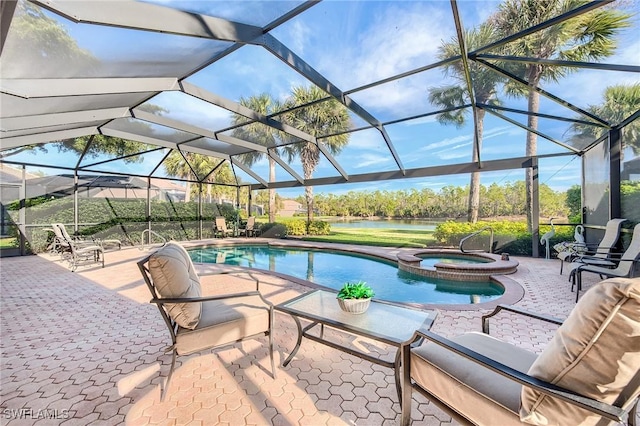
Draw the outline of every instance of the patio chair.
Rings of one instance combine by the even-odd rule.
[[[573,249],[559,252],[557,256],[561,263],[560,273],[562,276],[564,262],[573,262],[582,259],[583,256],[589,256],[588,263],[604,267],[615,267],[616,264],[611,262],[606,259],[614,248],[619,238],[622,223],[627,219],[612,219],[607,222],[605,230],[605,234],[595,250],[589,248],[588,243],[583,245],[579,243],[574,246],[575,250]]]
[[[256,236],[259,235],[259,229],[255,229],[255,218],[254,216],[250,216],[247,221],[246,225],[242,228],[239,229],[239,231],[240,235],[244,235],[248,237],[252,236]]]
[[[225,218],[221,216],[219,216],[215,218],[214,235],[215,238],[219,237],[224,238],[228,236],[232,236],[234,231],[227,228]]]
[[[187,252],[181,245],[175,242],[169,242],[164,246],[137,263],[152,296],[151,303],[156,304],[168,328],[173,344],[167,349],[172,351],[172,362],[161,396],[164,399],[175,365],[177,355],[187,355],[232,344],[247,339],[265,335],[269,337],[269,350],[272,376],[275,378],[272,329],[273,325],[273,306],[265,300],[259,291],[259,282],[255,280],[256,290],[247,292],[213,296],[202,296],[201,281]]]
[[[407,426],[411,420],[412,390],[419,392],[462,424],[491,425],[519,425],[524,423],[542,425],[602,425],[634,419],[640,387],[640,344],[640,279],[617,279],[605,280],[585,293],[564,322],[544,315],[538,315],[510,306],[500,305],[492,312],[482,317],[482,333],[472,332],[448,339],[429,331],[419,330],[401,347],[403,371],[402,424]],[[489,335],[489,318],[502,311],[512,312],[507,316],[521,315],[560,325],[546,348],[538,355]]]
[[[66,230],[63,224],[59,223],[53,223],[52,228],[56,237],[59,251],[61,255],[61,258],[68,261],[72,272],[75,272],[80,265],[95,263],[99,263],[104,269],[104,251],[101,245],[95,242],[73,239]]]
[[[610,277],[631,278],[636,276],[638,271],[637,265],[640,260],[640,224],[636,224],[631,241],[627,249],[619,259],[611,258],[606,258],[612,262],[618,262],[616,267],[612,269],[586,263],[579,264],[571,271],[572,287],[572,292],[575,287],[576,293],[576,301],[578,301],[579,293],[582,288],[582,274],[586,272],[599,274],[601,278]]]

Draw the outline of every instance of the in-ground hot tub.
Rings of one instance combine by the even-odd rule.
[[[398,269],[423,276],[456,281],[490,281],[492,275],[505,275],[515,273],[519,264],[515,259],[503,260],[502,256],[488,253],[463,253],[457,250],[435,249],[429,249],[408,254],[398,254]]]

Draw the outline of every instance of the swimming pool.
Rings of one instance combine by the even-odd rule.
[[[346,282],[363,280],[368,283],[374,290],[378,299],[396,302],[424,304],[472,304],[495,300],[503,294],[505,288],[493,282],[453,281],[422,276],[399,270],[394,262],[368,256],[336,251],[289,247],[274,247],[266,245],[232,245],[189,249],[189,253],[194,262],[207,263],[217,263],[262,269],[292,276],[337,290]]]

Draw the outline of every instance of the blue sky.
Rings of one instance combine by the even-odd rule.
[[[324,1],[272,31],[274,36],[341,90],[348,90],[438,61],[438,46],[456,35],[449,1]],[[164,58],[178,54],[183,62],[196,63],[225,47],[226,43],[169,35],[76,24],[61,20],[83,47],[102,59],[108,69],[124,76],[137,74],[151,76],[170,70]],[[232,100],[266,93],[283,101],[295,86],[308,85],[306,79],[274,57],[262,47],[247,45],[187,79],[191,83]],[[461,128],[441,125],[432,117],[387,126],[387,131],[406,169],[469,162],[472,154],[472,127],[467,124]],[[428,87],[456,83],[438,68],[349,96],[382,122],[435,110],[428,102]],[[638,74],[592,70],[574,73],[557,83],[544,83],[543,88],[581,108],[599,103],[605,88],[610,84],[639,82]],[[349,145],[335,157],[348,174],[395,170],[396,166],[380,133],[373,129],[352,134]],[[153,1],[158,4],[174,4],[187,10],[221,16],[232,20],[262,25],[294,4],[283,2],[187,2]],[[229,125],[231,113],[179,92],[161,94],[149,102],[167,108],[169,117],[215,130]],[[524,156],[525,131],[488,113],[485,119],[482,161]],[[468,185],[469,175],[453,175],[431,178],[315,188],[316,193],[383,189],[390,190],[427,187],[437,190],[446,185]],[[565,190],[571,185],[580,183],[580,160],[572,156],[541,160],[540,181],[557,190]],[[633,28],[624,31],[616,55],[607,59],[607,63],[640,65],[640,43],[637,14],[633,19]],[[472,27],[486,19],[497,8],[497,1],[459,1],[464,26]],[[541,120],[540,130],[557,140],[566,141],[568,124],[560,121]],[[523,170],[482,173],[482,184],[520,180],[524,178]],[[574,112],[543,97],[542,108],[545,112],[575,118]],[[538,154],[553,154],[569,152],[564,148],[538,137]],[[337,176],[337,172],[327,160],[322,159],[313,177]],[[526,100],[500,97],[505,106],[526,110]],[[253,170],[266,180],[269,173],[266,159],[256,163]],[[278,190],[285,197],[301,195],[304,189]],[[352,114],[354,126],[364,126],[364,120]],[[251,177],[236,169],[243,181],[256,182]],[[277,179],[293,180],[280,168]],[[292,166],[301,175],[301,166],[296,161]],[[640,12],[638,2],[627,3]],[[525,118],[510,115],[521,122]]]

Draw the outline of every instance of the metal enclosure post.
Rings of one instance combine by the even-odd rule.
[[[78,185],[79,179],[77,169],[75,169],[74,172],[74,204],[73,202],[74,208],[74,232],[77,236],[79,229],[79,217],[78,194]]]
[[[236,216],[235,214],[236,220],[236,224],[235,228],[236,232],[234,232],[235,236],[237,236],[237,230],[239,229],[240,223],[240,214],[239,209],[240,211],[240,186],[237,186],[236,189]]]
[[[147,185],[146,208],[146,214],[147,228],[149,232],[149,245],[151,242],[151,202],[150,204],[151,198],[151,180],[150,176],[148,177],[147,178]],[[144,241],[141,241],[141,244],[144,245]]]
[[[610,157],[609,172],[609,219],[622,218],[621,203],[621,193],[620,189],[621,171],[621,158],[622,146],[621,131],[618,127],[610,130],[608,136]]]
[[[539,216],[540,212],[539,199],[539,171],[538,158],[534,157],[532,160],[532,232],[532,257],[536,259],[539,255],[539,239],[540,235],[539,224]]]
[[[248,192],[248,206],[247,210],[248,216],[251,216],[252,214],[252,190],[250,186],[247,186]]]
[[[20,255],[23,256],[26,254],[26,246],[25,242],[26,238],[26,168],[23,164],[22,169],[22,184],[20,188],[19,199],[20,197],[19,222],[19,245]]]
[[[202,239],[203,227],[202,218],[203,196],[203,191],[202,182],[198,182],[198,210],[197,214],[198,228],[198,239]]]

